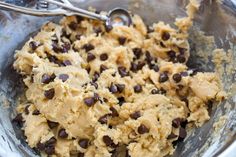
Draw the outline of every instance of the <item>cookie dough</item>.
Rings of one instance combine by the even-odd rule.
[[[156,23],[148,28],[137,14],[132,17],[133,25],[129,26],[117,26],[111,29],[105,28],[101,22],[73,16],[64,18],[57,24],[50,22],[46,23],[35,37],[31,38],[15,56],[14,68],[23,76],[26,87],[26,102],[20,104],[18,108],[19,113],[14,121],[23,121],[23,129],[29,146],[40,151],[42,156],[49,156],[67,157],[71,156],[88,157],[106,157],[115,156],[122,153],[132,157],[138,157],[142,156],[149,157],[171,155],[174,151],[174,147],[177,142],[184,139],[187,135],[186,128],[187,123],[194,124],[199,127],[210,118],[208,111],[211,105],[222,100],[225,95],[220,86],[220,81],[215,73],[197,72],[188,68],[185,64],[189,58],[188,30],[192,23],[193,15],[199,5],[192,0],[187,9],[187,17],[176,20],[176,29],[163,22]]]

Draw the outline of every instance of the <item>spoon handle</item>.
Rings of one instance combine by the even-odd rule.
[[[81,16],[85,17],[99,20],[106,21],[108,17],[104,15],[97,14],[86,10],[75,7],[73,5],[69,5],[64,3],[59,2],[55,0],[43,0],[49,3],[51,3],[61,7],[64,9],[66,9],[73,12],[74,13]]]

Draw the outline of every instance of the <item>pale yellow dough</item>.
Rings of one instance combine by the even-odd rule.
[[[179,55],[179,47],[184,48],[186,61],[189,56],[188,29],[192,24],[193,12],[197,10],[198,6],[196,3],[191,3],[188,7],[188,17],[176,20],[176,29],[172,28],[167,24],[160,22],[153,25],[154,32],[147,33],[147,29],[141,18],[136,15],[132,16],[134,25],[129,27],[125,26],[117,26],[107,33],[101,22],[84,19],[78,25],[75,31],[68,26],[72,21],[78,24],[77,17],[66,17],[61,20],[60,24],[55,24],[51,22],[45,24],[37,35],[29,40],[15,55],[14,67],[20,74],[24,75],[24,82],[27,88],[26,93],[27,103],[20,104],[24,106],[29,105],[29,115],[21,111],[25,121],[23,129],[25,130],[25,136],[30,147],[36,147],[39,142],[43,143],[54,136],[57,140],[54,156],[67,157],[79,152],[84,154],[85,157],[110,157],[114,148],[107,146],[103,140],[103,136],[107,135],[113,140],[114,144],[124,145],[127,146],[128,152],[131,157],[162,157],[173,153],[174,149],[172,142],[178,139],[177,137],[172,139],[166,138],[172,133],[179,135],[179,128],[172,127],[172,121],[177,118],[187,119],[190,122],[200,126],[209,119],[207,102],[212,101],[219,101],[225,96],[222,93],[219,79],[215,73],[198,73],[193,76],[183,76],[181,81],[177,84],[172,78],[174,74],[184,72],[188,69],[185,63],[174,63],[170,62],[167,52],[173,50]],[[156,65],[160,68],[157,73],[146,65],[136,73],[129,71],[129,76],[125,77],[121,77],[118,72],[118,67],[122,66],[129,70],[134,57],[133,48],[141,48],[143,55],[139,58],[140,61],[145,59],[145,52],[149,51],[151,55],[157,59]],[[60,46],[65,42],[70,42],[71,47],[67,53],[56,53],[52,48],[52,40],[57,39]],[[115,108],[120,116],[116,117],[109,117],[107,124],[102,124],[97,120],[103,116],[111,113],[110,107]],[[97,58],[87,63],[87,52],[82,47],[89,42],[96,48],[88,52],[92,54]],[[94,92],[98,94],[101,100],[89,107],[84,103],[84,99],[94,95]],[[97,90],[91,83],[95,71],[99,73],[101,64],[105,65],[108,69],[102,72],[96,82],[98,86]],[[123,92],[114,94],[109,91],[109,86],[112,84],[124,84],[125,88]],[[69,60],[72,65],[62,66],[49,61],[48,56],[56,56],[61,61]],[[55,74],[56,78],[48,84],[42,83],[42,76],[45,74]],[[51,99],[45,98],[44,91],[52,88],[55,88],[55,96]],[[82,138],[89,139],[89,145],[87,149],[81,148],[77,142]],[[159,81],[160,74],[167,71],[169,80],[161,84]],[[58,136],[58,130],[64,127],[69,137],[63,139]],[[150,131],[144,134],[139,134],[137,130],[141,124],[145,125]],[[164,89],[167,94],[151,94],[151,90],[155,88]],[[55,129],[50,129],[47,123],[47,120],[60,123]],[[32,40],[40,44],[33,53],[29,44]],[[136,111],[140,111],[141,117],[135,120],[129,116]],[[138,84],[142,85],[142,90],[139,94],[134,92],[134,86]],[[165,41],[161,38],[164,31],[170,33],[170,39]],[[58,78],[60,74],[66,74],[70,77],[64,82]],[[100,55],[104,53],[108,54],[108,58],[105,62],[100,60]],[[126,41],[124,45],[118,43],[118,37],[125,37]],[[125,103],[121,105],[118,104],[118,97],[124,97]],[[98,35],[94,32],[94,28],[102,28],[102,32]],[[61,35],[63,30],[70,35],[70,39]],[[36,108],[40,111],[40,115],[31,115]],[[80,40],[76,39],[76,34],[81,34]],[[188,100],[188,104],[182,99],[184,98]],[[90,72],[85,70],[90,66]],[[41,155],[47,155],[42,150]]]

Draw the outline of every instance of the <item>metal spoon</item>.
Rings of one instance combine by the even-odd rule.
[[[18,6],[0,1],[0,8],[7,10],[15,11],[18,12],[31,15],[38,16],[53,16],[64,15],[69,16],[74,15],[78,15],[89,18],[103,21],[108,28],[115,26],[121,25],[125,25],[128,26],[132,24],[132,21],[130,15],[127,10],[120,8],[116,8],[112,10],[106,15],[102,15],[98,14],[85,10],[75,7],[67,0],[62,0],[62,2],[61,2],[54,0],[43,0],[43,1],[54,4],[61,7],[62,8],[51,9],[43,7],[43,9],[34,9]],[[39,0],[38,3],[40,2]]]

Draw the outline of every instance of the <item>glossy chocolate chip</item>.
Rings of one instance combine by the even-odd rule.
[[[65,60],[62,62],[62,66],[68,66],[73,64],[69,61],[69,60]]]
[[[70,50],[71,46],[72,45],[68,42],[65,42],[62,46],[62,53],[66,53]]]
[[[99,122],[102,124],[107,124],[107,119],[108,121],[107,117],[108,119],[108,115],[105,115],[101,117],[98,119],[98,123]]]
[[[65,129],[63,128],[59,130],[58,135],[60,138],[67,138],[68,136],[68,135]]]
[[[133,51],[134,54],[137,60],[138,59],[141,57],[142,53],[142,49],[140,48],[134,48]]]
[[[53,99],[53,98],[55,94],[55,89],[53,88],[50,89],[45,91],[44,94],[45,98],[49,99]]]
[[[109,136],[105,135],[104,137],[103,135],[103,141],[106,145],[107,146],[112,147],[110,146],[114,145],[114,142],[113,141]]]
[[[53,56],[48,56],[48,60],[53,63],[58,64],[60,64],[60,62],[57,57]]]
[[[59,123],[47,120],[48,125],[50,129],[52,129],[58,126],[59,124]]]
[[[95,101],[94,97],[88,97],[84,99],[84,103],[89,107],[93,106],[96,102]]]
[[[33,51],[37,49],[38,47],[38,45],[35,41],[31,41],[29,44],[29,46]]]
[[[62,49],[57,43],[53,42],[52,45],[52,50],[56,52],[57,53],[63,52],[62,51]]]
[[[53,81],[54,81],[55,77],[55,74],[50,75],[46,74],[43,74],[42,77],[41,82],[45,84],[47,84]]]
[[[168,73],[163,72],[165,73],[161,73],[159,77],[159,82],[161,83],[166,82],[169,78],[167,74]]]
[[[105,29],[108,34],[113,28],[113,26],[111,25],[107,25],[106,24]]]
[[[177,57],[177,61],[180,63],[184,63],[186,60],[185,56],[183,55],[178,55]]]
[[[143,124],[141,124],[138,128],[138,133],[140,134],[144,134],[149,132],[149,129]]]
[[[152,69],[156,72],[160,71],[159,70],[159,69],[158,65],[154,65],[150,67],[152,68],[150,69]]]
[[[172,139],[178,137],[178,136],[173,133],[169,134],[171,135],[168,135],[167,139]]]
[[[60,81],[61,79],[63,83],[64,82],[69,78],[69,75],[65,74],[60,74],[59,77]]]
[[[39,142],[38,144],[37,142],[36,148],[41,151],[44,151],[45,147],[45,145],[43,143]]]
[[[151,92],[151,94],[159,94],[159,90],[157,89],[152,89]]]
[[[137,70],[141,70],[145,65],[145,62],[141,61],[139,61],[137,65]]]
[[[55,146],[47,146],[49,147],[45,147],[45,152],[47,155],[51,155],[55,154]]]
[[[167,32],[163,32],[162,35],[162,40],[164,40],[165,41],[170,39],[170,34]]]
[[[95,72],[92,80],[94,81],[92,82],[96,82],[98,79],[100,75],[98,72]]]
[[[125,84],[116,84],[117,88],[120,93],[122,93],[125,88]]]
[[[119,37],[118,40],[120,45],[124,45],[127,39],[128,38],[123,37]]]
[[[88,52],[94,49],[95,47],[91,44],[87,43],[89,44],[86,44],[83,46],[83,50],[84,48],[86,52]]]
[[[180,75],[184,77],[188,76],[188,72],[186,71],[179,73],[182,74]]]
[[[55,146],[55,145],[57,141],[55,137],[51,137],[48,141],[45,142],[45,145],[46,147],[51,146]]]
[[[175,82],[178,83],[180,82],[182,78],[181,74],[177,73],[172,76],[172,77]]]
[[[138,69],[138,65],[136,64],[137,63],[131,62],[131,66],[130,70],[134,72],[136,72]]]
[[[174,128],[178,128],[180,126],[181,120],[180,118],[175,118],[177,119],[172,120],[172,125]]]
[[[24,122],[23,119],[22,115],[20,112],[19,114],[15,115],[17,116],[11,121],[17,125],[17,126],[22,127]]]
[[[185,129],[181,127],[180,128],[179,133],[179,137],[183,139],[187,136],[187,133]]]
[[[176,56],[176,52],[172,50],[171,50],[167,52],[167,55],[171,58],[175,58]]]
[[[134,92],[137,93],[143,92],[142,91],[142,86],[138,84],[139,85],[134,86]]]
[[[149,65],[149,63],[152,63],[150,62],[154,59],[153,58],[148,50],[147,52],[146,50],[145,56],[146,58],[145,59]]]
[[[118,88],[117,87],[115,84],[111,84],[110,88],[109,86],[109,91],[112,93],[117,93],[118,92]]]
[[[35,109],[32,113],[32,115],[39,115],[40,113],[40,111],[36,109],[36,111]]]
[[[105,61],[109,58],[108,57],[107,53],[104,53],[100,55],[100,59],[101,61]]]
[[[89,144],[89,139],[80,139],[79,142],[80,147],[86,149],[88,148]]]
[[[123,97],[119,97],[117,98],[119,102],[118,103],[120,106],[124,104],[125,102],[125,98]]]
[[[77,29],[78,24],[76,22],[72,21],[68,26],[70,26],[68,27],[74,31]]]
[[[100,73],[101,73],[109,68],[106,67],[108,66],[106,66],[102,64],[100,66]]]
[[[119,116],[118,112],[114,107],[110,107],[111,115],[113,117],[118,117]]]
[[[140,111],[137,111],[131,114],[130,115],[131,118],[136,120],[137,119],[140,117],[141,117],[141,115]]]
[[[95,59],[96,59],[95,55],[91,54],[93,53],[88,53],[87,56],[87,62],[90,62],[94,60]]]
[[[123,77],[124,77],[128,75],[128,72],[127,72],[125,67],[121,66],[122,67],[118,67],[118,71],[122,78]]]

